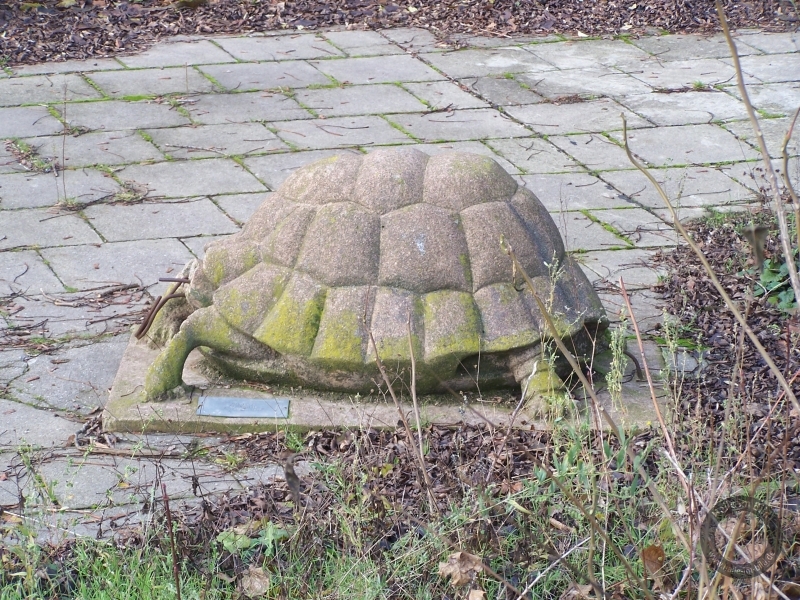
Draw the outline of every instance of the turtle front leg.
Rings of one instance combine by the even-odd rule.
[[[145,392],[147,401],[157,401],[166,399],[175,389],[183,386],[182,373],[186,359],[192,350],[200,346],[205,346],[222,351],[229,350],[235,346],[235,341],[239,334],[220,316],[215,307],[211,306],[194,311],[181,325],[177,334],[168,341],[166,346],[147,371],[145,382]]]
[[[539,346],[511,356],[509,361],[512,372],[522,391],[528,412],[538,417],[552,415],[558,403],[554,401],[557,395],[565,389],[564,383],[556,373],[550,361],[543,354]]]

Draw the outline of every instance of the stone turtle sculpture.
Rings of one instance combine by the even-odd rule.
[[[542,299],[547,299],[561,336],[580,354],[590,348],[589,340],[607,325],[602,305],[584,273],[566,252],[555,224],[539,200],[488,157],[456,152],[430,156],[413,148],[380,149],[365,155],[347,153],[320,160],[297,170],[258,208],[241,232],[208,245],[203,259],[186,265],[185,301],[172,299],[156,320],[154,336],[166,345],[146,375],[147,399],[161,399],[182,384],[182,368],[190,351],[199,346],[213,366],[236,378],[335,391],[369,393],[380,380],[374,349],[389,370],[408,376],[413,351],[417,369],[417,390],[420,394],[519,385],[531,396],[560,382],[542,355],[542,344],[551,338],[533,297],[501,247],[501,236],[511,245]]]

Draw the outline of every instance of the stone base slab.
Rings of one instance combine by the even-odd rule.
[[[183,376],[186,383],[197,388],[188,398],[154,403],[144,401],[144,382],[146,370],[160,352],[132,336],[126,349],[112,387],[103,415],[103,427],[108,431],[139,433],[239,433],[289,429],[300,432],[326,428],[394,428],[399,419],[397,410],[390,398],[384,399],[379,396],[361,397],[349,394],[314,393],[298,389],[273,395],[254,387],[218,385],[212,384],[204,373],[202,354],[194,350],[187,361]],[[419,398],[421,424],[491,423],[499,427],[507,426],[515,405],[513,393],[488,393],[482,402],[470,393],[466,403],[440,396]],[[290,400],[289,419],[222,418],[196,415],[200,394],[237,397],[286,397]],[[601,404],[619,426],[635,430],[657,423],[657,417],[646,383],[634,381],[623,385],[624,410],[615,409],[606,390],[599,394]],[[515,426],[540,429],[551,429],[554,423],[534,418],[523,409],[515,419]],[[656,380],[663,365],[663,359],[654,351],[647,358]],[[402,409],[414,426],[413,405],[408,397],[401,400]],[[658,399],[663,414],[665,402],[664,392],[658,388]],[[585,410],[572,420],[591,418]]]

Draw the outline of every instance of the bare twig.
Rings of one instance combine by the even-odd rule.
[[[172,518],[169,504],[169,500],[165,483],[161,483],[163,501],[165,506],[172,558],[173,568],[173,575],[175,580],[176,592],[176,596],[177,600],[181,600],[181,592],[179,568],[177,558],[174,535]]]

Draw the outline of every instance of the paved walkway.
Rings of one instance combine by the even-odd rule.
[[[620,304],[610,284],[623,275],[640,317],[650,324],[661,315],[650,287],[658,275],[645,265],[654,250],[677,243],[660,200],[620,148],[622,112],[627,118],[633,151],[653,168],[686,219],[710,208],[726,210],[755,202],[761,185],[759,156],[722,37],[668,36],[626,40],[512,39],[466,38],[467,49],[442,48],[426,30],[395,29],[380,32],[336,31],[243,37],[181,38],[134,56],[0,69],[0,140],[14,139],[0,153],[0,506],[17,504],[20,485],[31,504],[48,504],[47,489],[62,507],[77,509],[142,501],[156,475],[152,461],[104,454],[87,457],[69,446],[81,418],[102,407],[129,336],[129,325],[139,317],[148,297],[130,284],[145,285],[152,297],[160,292],[157,278],[173,275],[209,241],[237,231],[260,202],[299,165],[340,151],[369,152],[373,146],[412,144],[430,153],[459,149],[492,156],[541,198],[614,315]],[[795,34],[739,33],[737,39],[752,99],[762,116],[767,144],[776,156],[791,113],[800,103],[800,38]],[[227,489],[233,480],[216,465],[184,461],[178,456],[188,440],[149,436],[145,447],[166,449],[176,457],[163,461],[175,495],[192,494],[192,469],[202,469],[202,490]],[[244,484],[273,473],[263,470],[237,476]]]

